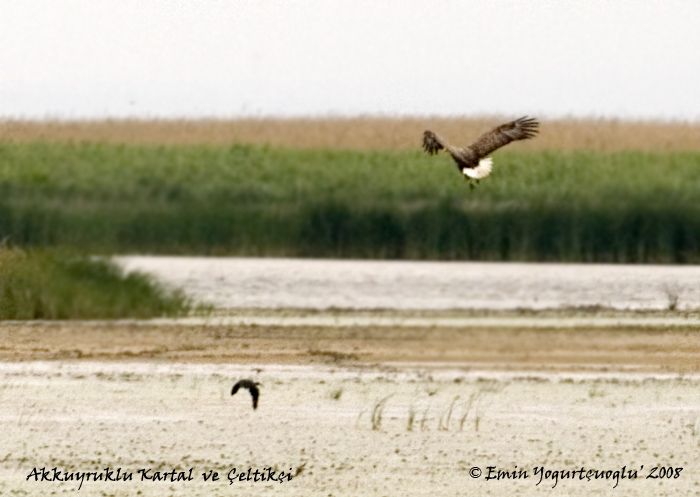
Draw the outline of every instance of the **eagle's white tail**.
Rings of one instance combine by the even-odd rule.
[[[478,166],[474,168],[466,168],[462,169],[463,174],[468,177],[474,179],[482,179],[490,175],[492,171],[492,159],[490,157],[480,160]]]

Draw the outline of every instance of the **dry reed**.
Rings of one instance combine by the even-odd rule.
[[[392,149],[414,149],[418,147],[423,129],[430,128],[439,132],[452,142],[465,144],[505,119],[501,117],[451,118],[437,117],[357,117],[347,118],[255,118],[228,120],[207,119],[195,120],[145,120],[133,119],[115,120],[43,121],[11,120],[0,121],[0,142],[29,142],[38,141],[61,142],[91,142],[137,144],[187,145],[256,144],[299,149],[323,148],[365,150]],[[656,151],[700,150],[700,123],[681,122],[625,121],[597,119],[567,119],[551,120],[543,119],[539,139],[518,144],[520,150],[591,150],[607,152],[629,150]]]

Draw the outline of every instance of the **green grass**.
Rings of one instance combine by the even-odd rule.
[[[700,152],[681,152],[657,154],[637,152],[602,153],[586,152],[496,152],[494,175],[470,191],[447,156],[427,157],[419,151],[369,152],[317,150],[290,150],[249,146],[135,146],[92,144],[0,144],[0,237],[22,246],[78,247],[97,253],[129,252],[399,258],[640,262],[700,262]]]
[[[183,314],[189,309],[189,303],[181,294],[165,291],[140,274],[122,274],[120,270],[107,261],[87,258],[61,251],[32,250],[28,251],[0,247],[0,319],[87,319],[142,318]]]

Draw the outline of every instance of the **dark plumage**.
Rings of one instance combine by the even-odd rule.
[[[244,379],[238,381],[233,387],[231,391],[231,396],[235,395],[240,388],[248,389],[252,397],[252,401],[253,409],[257,409],[258,402],[259,396],[259,390],[258,386],[261,386],[261,384],[248,379]]]
[[[443,149],[447,150],[454,160],[458,168],[468,179],[483,179],[491,173],[492,162],[488,155],[494,151],[514,141],[528,139],[534,137],[538,132],[539,123],[536,119],[525,116],[499,126],[481,136],[472,144],[466,147],[458,147],[452,146],[434,132],[426,130],[423,135],[423,148],[428,154],[433,155]]]

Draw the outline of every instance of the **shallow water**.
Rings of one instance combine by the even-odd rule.
[[[128,256],[114,259],[125,269],[143,271],[169,286],[181,288],[197,301],[206,302],[222,309],[250,308],[347,309],[418,309],[431,310],[454,309],[541,309],[598,306],[620,309],[666,309],[675,302],[678,309],[700,309],[700,266],[494,263],[292,259]]]

